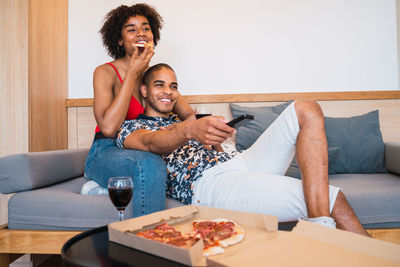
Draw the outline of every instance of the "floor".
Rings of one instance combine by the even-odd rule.
[[[60,255],[53,255],[48,258],[48,259],[38,266],[39,267],[62,267],[62,260]]]
[[[34,264],[30,261],[30,257],[28,253],[11,264],[10,263],[10,267],[62,267],[62,262],[61,255],[53,255],[46,257],[46,259],[38,265]]]

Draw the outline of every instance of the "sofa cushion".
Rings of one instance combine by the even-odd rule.
[[[292,177],[295,178],[301,178],[301,174],[299,166],[297,165],[297,161],[295,156],[289,167],[285,175],[286,176]],[[338,155],[340,148],[338,147],[328,147],[328,164],[332,164]]]
[[[86,180],[82,177],[44,188],[35,190],[17,193],[9,200],[9,220],[8,225],[10,229],[28,229],[83,230],[107,224],[118,219],[118,214],[116,209],[110,201],[108,196],[101,195],[97,196],[79,195],[82,185]],[[132,217],[132,208],[130,203],[126,210],[126,218]]]
[[[35,189],[57,183],[73,178],[82,176],[86,157],[90,149],[71,149],[69,150],[64,150],[40,152],[34,152],[11,155],[0,158],[0,193],[6,194],[11,193]]]
[[[371,224],[379,224],[384,223],[393,225],[397,225],[394,227],[400,227],[400,177],[396,175],[385,173],[378,174],[344,174],[330,175],[330,184],[342,188],[344,194],[363,225],[367,226]]]
[[[387,170],[393,173],[400,175],[400,142],[386,142],[385,145],[385,163]]]
[[[37,229],[60,230],[84,230],[104,225],[118,220],[118,213],[107,195],[84,195],[80,194],[81,187],[87,180],[81,177],[44,188],[35,190],[17,193],[9,200],[9,216],[8,227],[11,229]],[[171,208],[176,206],[183,205],[176,201],[167,199],[167,208]],[[132,204],[129,204],[125,210],[126,218],[132,218]]]
[[[363,115],[346,118],[337,118],[325,117],[325,127],[328,144],[329,170],[329,174],[350,173],[382,173],[386,172],[384,164],[384,145],[379,124],[379,112],[376,110]],[[237,129],[236,138],[236,146],[239,151],[244,150],[251,146],[288,105],[290,102],[275,106],[257,107],[245,107],[235,104],[230,104],[232,114],[233,118],[247,112],[255,116],[254,120]],[[297,164],[294,160],[287,172],[287,176],[300,177]]]
[[[338,155],[334,161],[329,166],[329,174],[357,173],[379,173],[386,172],[384,160],[384,145],[379,123],[379,112],[376,110],[363,115],[346,118],[335,118],[325,117],[325,128],[329,147],[335,146],[340,148]]]
[[[107,195],[93,196],[80,194],[81,187],[86,182],[85,178],[81,177],[41,189],[17,193],[9,201],[9,229],[17,229],[84,230],[107,224],[118,219],[116,210]],[[371,228],[375,227],[400,227],[400,190],[400,177],[392,174],[341,174],[337,175],[330,175],[330,184],[341,187],[351,205],[365,227]],[[174,200],[166,198],[167,209],[183,205]],[[131,203],[126,210],[126,217],[130,218],[132,214]]]

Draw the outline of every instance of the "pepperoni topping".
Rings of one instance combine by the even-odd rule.
[[[194,244],[201,238],[203,239],[204,249],[220,245],[219,241],[230,237],[236,233],[234,229],[235,223],[228,221],[229,222],[199,221],[193,221],[193,230],[191,233],[184,235],[182,233],[166,223],[161,224],[157,226],[153,229],[143,230],[135,235],[145,238],[170,244],[175,246],[189,248]]]
[[[218,240],[223,240],[232,236],[235,232],[233,228],[236,225],[232,222],[223,222],[225,221],[220,222],[204,221],[196,222],[196,220],[193,224],[194,230],[197,236],[201,236],[203,240],[205,245],[205,249],[212,246],[219,246]]]

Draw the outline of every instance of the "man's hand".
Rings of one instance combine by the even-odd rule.
[[[221,116],[208,116],[202,118],[195,121],[191,121],[191,120],[183,122],[185,124],[187,137],[190,139],[194,139],[206,145],[216,146],[220,144],[230,137],[235,133],[235,129],[228,126],[226,124],[227,121]]]

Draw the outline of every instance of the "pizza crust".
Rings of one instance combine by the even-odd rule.
[[[210,221],[211,222],[232,222],[234,225],[233,229],[235,233],[234,235],[228,238],[219,241],[220,246],[214,246],[207,249],[203,250],[203,256],[210,256],[220,254],[224,252],[223,246],[225,248],[231,245],[234,245],[238,243],[244,239],[245,231],[240,225],[235,222],[231,220],[220,218],[211,220],[203,219],[198,219],[193,221],[193,223],[198,222]]]
[[[203,250],[203,254],[202,255],[206,257],[220,254],[224,253],[225,250],[222,247],[218,246],[214,246]]]

